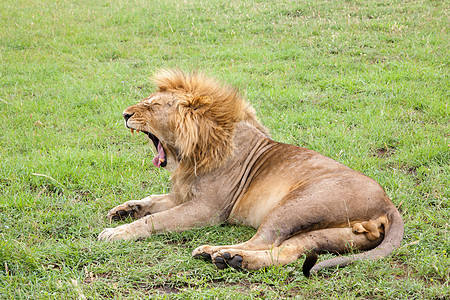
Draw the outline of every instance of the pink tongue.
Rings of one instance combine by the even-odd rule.
[[[153,158],[153,163],[156,167],[160,167],[161,163],[165,160],[165,155],[164,150],[160,142],[159,141],[157,149],[158,153],[156,157]]]

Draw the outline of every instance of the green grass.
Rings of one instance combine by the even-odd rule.
[[[450,295],[450,238],[449,63],[448,4],[444,1],[199,1],[57,1],[5,0],[0,5],[0,299],[99,299],[184,298],[249,299],[260,298],[343,299],[448,299]],[[140,135],[131,136],[124,127],[121,115],[123,109],[148,95],[154,89],[148,77],[160,67],[178,67],[186,70],[199,69],[239,88],[256,109],[263,123],[270,128],[274,139],[311,148],[363,172],[379,181],[402,212],[406,228],[403,245],[388,258],[379,261],[363,262],[337,270],[328,270],[310,280],[301,275],[302,260],[287,266],[251,272],[219,271],[211,264],[192,259],[189,253],[200,244],[230,244],[250,238],[255,232],[250,228],[224,225],[153,237],[137,242],[98,243],[95,236],[104,228],[110,226],[104,216],[109,209],[128,200],[168,191],[169,174],[152,166],[152,147]]]

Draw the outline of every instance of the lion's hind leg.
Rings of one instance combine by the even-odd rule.
[[[306,253],[313,253],[308,259],[304,266],[308,272],[315,262],[315,254],[327,252],[336,253],[345,253],[354,250],[373,248],[381,242],[382,237],[372,240],[367,237],[367,234],[360,233],[349,227],[350,228],[332,228],[317,230],[299,234],[289,238],[276,247],[266,247],[266,249],[253,249],[249,247],[245,247],[245,243],[233,246],[203,246],[196,249],[193,253],[194,257],[210,259],[220,270],[229,266],[238,269],[245,269],[254,270],[269,266],[284,265],[294,262]]]

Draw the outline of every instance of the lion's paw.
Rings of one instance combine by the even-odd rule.
[[[104,229],[99,235],[97,240],[106,241],[124,240],[133,238],[133,234],[128,230],[127,225],[123,225],[115,228],[108,228]]]
[[[110,221],[117,221],[122,220],[128,217],[135,218],[135,219],[143,217],[143,208],[139,201],[133,200],[125,202],[125,203],[115,207],[108,212],[107,217]]]
[[[212,260],[218,269],[224,269],[230,266],[237,270],[243,270],[242,266],[243,258],[242,256],[237,254],[233,254],[232,251],[226,250],[222,250],[217,252],[212,256]]]
[[[211,261],[212,250],[212,246],[206,245],[204,245],[197,248],[192,252],[192,256],[197,259],[203,259],[209,261]]]
[[[243,270],[242,264],[243,260],[243,256],[239,255],[237,250],[227,249],[222,246],[214,246],[204,245],[195,249],[192,253],[193,258],[208,260],[206,261],[211,261],[215,264],[218,269],[224,269],[230,266],[238,270]]]

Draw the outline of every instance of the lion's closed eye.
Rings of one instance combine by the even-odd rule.
[[[153,111],[159,107],[163,106],[160,103],[156,102],[149,102],[151,103],[146,103],[142,104],[145,108],[152,112]]]

